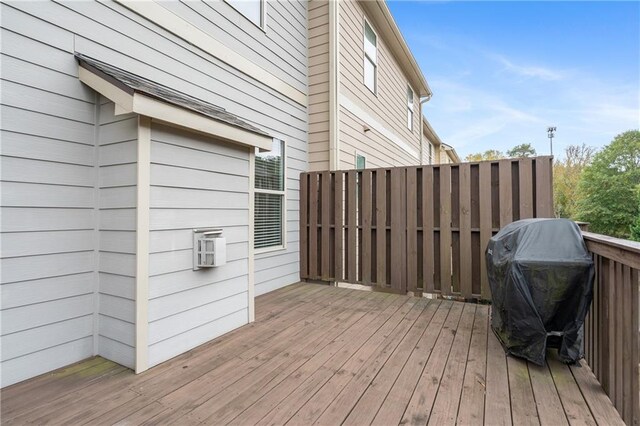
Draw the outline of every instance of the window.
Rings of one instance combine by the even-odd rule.
[[[278,247],[284,247],[284,243],[285,173],[284,155],[285,147],[284,141],[274,139],[271,152],[256,153],[255,162],[255,210],[254,217],[255,223],[254,236],[255,240],[254,247],[260,249]]]
[[[369,24],[365,20],[364,29],[364,84],[375,94],[377,90],[377,36]]]
[[[407,128],[412,131],[413,131],[413,125],[414,105],[414,94],[411,88],[407,86]]]
[[[365,156],[358,154],[356,154],[356,160],[355,165],[357,170],[362,170],[366,168],[366,160]]]
[[[264,25],[264,0],[226,0],[230,5],[245,17],[256,25],[263,29]]]

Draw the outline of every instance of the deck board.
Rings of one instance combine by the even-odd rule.
[[[588,367],[562,365],[550,350],[547,367],[539,367],[506,356],[489,327],[490,307],[443,300],[430,300],[377,292],[368,292],[310,284],[296,284],[256,298],[256,321],[138,375],[101,358],[94,358],[3,389],[1,394],[2,424],[234,424],[381,424],[537,424],[623,424],[617,412]]]

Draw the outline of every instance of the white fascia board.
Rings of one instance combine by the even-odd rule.
[[[420,155],[418,151],[409,144],[386,127],[358,105],[346,96],[344,94],[340,94],[340,105],[346,109],[373,129],[395,144],[404,151],[419,161],[420,159]]]
[[[134,113],[174,126],[184,128],[245,146],[256,147],[263,151],[271,150],[273,137],[256,133],[216,120],[190,110],[138,93],[130,94],[83,67],[78,66],[79,79],[93,89],[115,103],[115,115]]]
[[[264,84],[283,95],[301,105],[307,107],[307,95],[263,68],[241,55],[231,48],[225,45],[192,24],[155,1],[123,0],[115,0],[120,4],[141,16],[193,45],[223,62]]]
[[[116,104],[116,115],[133,112],[133,95],[128,93],[99,76],[83,67],[79,66],[78,69],[78,76],[81,82],[87,85],[97,92],[111,100]]]
[[[165,123],[185,128],[243,145],[256,147],[262,150],[270,151],[272,146],[273,137],[259,134],[219,121],[212,119],[192,111],[163,102],[140,93],[135,93],[133,99],[133,112],[142,115],[147,116]]]

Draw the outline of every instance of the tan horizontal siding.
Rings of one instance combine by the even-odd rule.
[[[401,148],[373,129],[364,132],[364,123],[344,108],[340,109],[340,169],[353,169],[355,166],[355,156],[356,152],[366,157],[366,168],[377,167],[402,166],[413,165],[417,163],[416,159]]]
[[[327,0],[314,0],[309,2],[308,22],[309,32],[309,85],[308,89],[309,97],[309,132],[308,136],[309,170],[328,170],[329,166],[329,30],[329,6]]]
[[[377,97],[364,84],[363,80],[364,54],[363,50],[364,22],[365,14],[357,2],[353,1],[342,1],[340,9],[340,65],[341,91],[383,125],[418,151],[420,147],[419,126],[419,100],[414,91],[414,116],[413,131],[409,130],[406,125],[406,96],[407,80],[397,62],[378,33],[377,43],[378,51],[378,65]],[[413,159],[414,164],[418,161]]]

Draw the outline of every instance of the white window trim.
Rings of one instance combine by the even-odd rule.
[[[378,43],[379,39],[378,34],[372,24],[365,17],[363,23],[363,63],[363,83],[367,89],[377,97],[378,95]],[[375,62],[369,59],[365,48],[367,42],[366,35],[366,26],[368,25],[376,37],[376,58]],[[367,61],[372,62],[374,66],[374,90],[371,90],[367,84],[364,75],[364,69]]]
[[[279,191],[262,189],[255,187],[255,161],[253,166],[254,168],[253,172],[254,180],[254,198],[256,193],[262,193],[283,195],[281,232],[282,244],[277,246],[259,248],[255,248],[255,239],[253,243],[254,247],[254,252],[256,255],[273,252],[287,250],[287,171],[287,159],[288,145],[285,139],[275,138],[282,141],[283,147],[283,190]],[[255,222],[255,214],[253,220]]]
[[[409,102],[408,97],[409,96],[405,96],[406,97],[407,111],[407,127],[413,134],[414,128],[413,122],[415,118],[415,92],[412,87],[408,84],[407,85],[407,95],[409,90],[411,91],[412,97],[410,105]],[[409,110],[411,113],[411,119],[409,122],[408,118]]]
[[[182,107],[136,92],[129,94],[98,75],[78,65],[78,76],[80,81],[92,88],[97,92],[114,102],[114,115],[133,113],[151,118],[157,121],[171,126],[184,128],[238,144],[256,147],[265,150],[271,149],[273,137],[262,134],[258,134],[211,118]]]
[[[266,14],[267,0],[260,0],[261,8],[260,17],[260,21],[261,21],[259,25],[254,22],[246,16],[239,10],[229,0],[225,0],[225,3],[232,7],[236,12],[249,22],[258,28],[262,31],[266,33]]]

